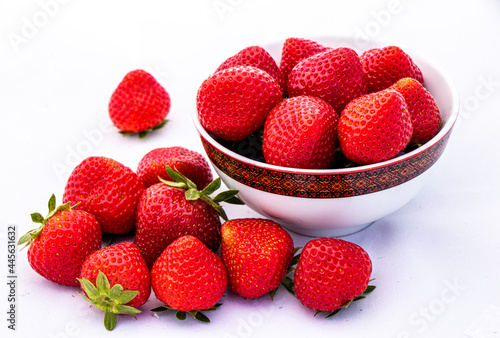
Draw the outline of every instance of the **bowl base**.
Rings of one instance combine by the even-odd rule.
[[[356,226],[343,227],[326,229],[313,229],[297,227],[292,225],[282,224],[283,227],[291,231],[301,235],[318,238],[321,237],[341,237],[353,234],[365,229],[374,223],[376,221]]]

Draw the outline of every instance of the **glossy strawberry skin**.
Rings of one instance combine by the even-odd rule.
[[[322,169],[329,168],[334,161],[337,144],[337,126],[339,118],[334,109],[327,103],[319,98],[308,96],[296,96],[283,101],[274,108],[269,115],[265,124],[263,142],[263,151],[266,162],[272,164],[286,167],[312,169]]]
[[[108,109],[111,120],[119,130],[126,132],[138,132],[150,129],[160,124],[165,118],[169,112],[170,108],[170,98],[167,92],[156,80],[152,75],[142,70],[135,70],[128,73],[120,83],[113,93],[110,100]]]
[[[86,278],[95,285],[99,271],[103,272],[108,279],[111,287],[116,284],[121,284],[124,290],[139,291],[138,295],[126,305],[136,308],[146,303],[150,296],[151,290],[150,274],[140,250],[133,243],[127,242],[124,242],[107,247],[105,247],[91,254],[84,262],[81,271],[80,278]]]
[[[200,121],[204,128],[215,136],[228,141],[238,141],[246,138],[263,126],[266,118],[272,108],[282,100],[282,92],[277,82],[268,74],[262,70],[249,66],[240,66],[225,69],[214,74],[204,81],[197,92],[197,110]]]
[[[158,183],[149,187],[141,197],[138,205],[136,231],[134,242],[140,249],[149,268],[168,245],[178,238],[184,235],[192,235],[198,237],[211,251],[216,251],[220,245],[220,218],[213,208],[201,199],[190,201],[186,200],[184,190],[168,186],[162,183]]]
[[[213,307],[224,294],[227,287],[227,271],[220,258],[211,251],[199,240],[195,237],[187,235],[177,239],[166,248],[155,263],[151,271],[152,288],[157,298],[172,308],[182,311],[201,311]]]
[[[319,53],[331,50],[331,48],[322,45],[312,40],[301,38],[290,37],[286,39],[283,45],[282,50],[281,58],[279,67],[284,77],[286,83],[288,79],[288,75],[295,65],[304,59]]]
[[[318,97],[329,103],[337,112],[341,112],[347,103],[354,99],[366,93],[366,77],[364,73],[360,62],[359,57],[355,51],[349,48],[342,47],[314,55],[302,61],[293,68],[289,75],[287,86],[289,97],[304,95]]]
[[[71,202],[72,206],[78,203],[76,209],[86,211],[94,215],[98,220],[103,232],[115,234],[121,234],[126,233],[133,229],[135,222],[135,216],[138,200],[144,189],[144,184],[131,169],[112,159],[103,157],[89,157],[83,161],[74,169],[67,182],[63,198],[64,203]]]
[[[144,183],[146,188],[152,185],[160,182],[158,176],[166,180],[171,180],[165,169],[167,165],[187,177],[194,182],[199,190],[205,188],[213,179],[212,173],[209,165],[206,159],[198,152],[177,146],[171,147],[156,148],[149,152],[140,160],[136,172],[138,176]]]
[[[221,232],[222,237],[221,256],[223,262],[228,270],[229,286],[235,293],[243,297],[251,299],[259,298],[280,286],[286,274],[294,254],[293,240],[289,234],[277,223],[271,220],[246,218],[247,219],[234,219],[227,221],[222,225]]]
[[[101,245],[101,230],[98,222],[95,217],[85,211],[77,210],[66,210],[55,214],[45,225],[39,237],[34,240],[29,247],[28,252],[28,262],[33,269],[42,276],[58,284],[70,286],[78,286],[77,278],[79,278],[81,266],[87,257],[93,252],[100,249]]]
[[[408,110],[412,118],[413,130],[412,137],[409,143],[422,144],[428,141],[438,133],[441,123],[441,117],[439,109],[433,97],[420,82],[412,78],[403,78],[389,88],[396,90],[401,94],[402,94],[408,107]]]
[[[424,80],[420,69],[413,61],[410,56],[403,51],[400,47],[394,46],[389,46],[382,48],[376,48],[368,50],[361,54],[360,59],[362,64],[363,70],[367,76],[368,92],[376,92],[388,88],[402,78],[410,77],[415,79],[423,84]]]
[[[260,69],[266,72],[276,80],[282,91],[284,90],[285,86],[284,76],[272,56],[263,48],[259,46],[251,46],[246,48],[245,48],[233,56],[227,59],[217,68],[216,72],[225,69],[238,66],[252,66]]]
[[[332,312],[352,300],[365,291],[368,285],[372,271],[372,265],[370,257],[364,249],[357,245],[343,240],[330,238],[319,238],[310,241],[305,245],[300,256],[294,275],[294,288],[296,296],[303,305],[314,310],[324,312]]]
[[[403,96],[394,90],[387,90],[365,95],[354,100],[347,105],[341,115],[338,126],[338,136],[341,149],[343,153],[350,161],[363,165],[376,163],[393,158],[407,146],[411,138],[413,128],[410,114]]]

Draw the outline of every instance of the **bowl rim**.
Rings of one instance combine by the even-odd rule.
[[[285,167],[266,163],[251,159],[235,152],[222,145],[209,134],[202,125],[199,119],[195,99],[194,106],[191,111],[191,116],[195,126],[201,137],[218,149],[227,155],[238,161],[254,167],[278,172],[294,174],[309,175],[330,175],[355,173],[373,170],[402,162],[426,152],[430,148],[437,144],[451,132],[458,118],[460,105],[458,91],[451,78],[439,65],[418,53],[416,53],[405,47],[401,47],[412,57],[422,61],[432,68],[442,77],[448,88],[451,94],[451,114],[441,127],[438,133],[430,140],[416,149],[404,154],[385,161],[367,165],[363,165],[347,168],[313,169],[308,169]],[[307,38],[315,41],[325,39],[353,39],[354,37],[346,35],[330,35],[328,36]],[[381,46],[391,45],[379,40],[373,39],[369,41]]]

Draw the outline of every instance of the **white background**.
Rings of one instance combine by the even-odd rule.
[[[40,337],[141,336],[183,337],[198,335],[213,337],[333,336],[338,337],[500,337],[500,264],[498,146],[500,91],[500,0],[458,1],[447,0],[279,1],[251,0],[148,1],[0,0],[0,61],[1,241],[0,316],[1,336],[25,337],[33,333]],[[56,285],[37,275],[28,265],[25,250],[19,253],[17,263],[17,331],[7,330],[8,306],[6,228],[8,224],[17,225],[19,236],[33,227],[29,214],[35,211],[46,212],[46,203],[52,192],[61,200],[66,178],[73,167],[88,155],[108,156],[134,169],[142,156],[153,148],[178,145],[202,152],[202,147],[190,118],[197,88],[206,76],[227,57],[250,45],[263,45],[293,36],[312,37],[332,34],[377,38],[392,44],[407,46],[439,64],[453,79],[461,95],[461,115],[445,152],[427,185],[408,205],[361,232],[344,238],[365,247],[373,261],[376,290],[368,298],[329,320],[317,317],[282,289],[273,303],[266,297],[256,300],[244,300],[228,291],[221,308],[210,316],[213,323],[208,325],[189,320],[179,323],[172,314],[152,315],[148,310],[161,304],[152,296],[137,319],[120,317],[116,329],[109,334],[103,327],[101,314],[78,297],[77,289]],[[107,103],[113,90],[127,72],[139,68],[150,71],[168,91],[173,101],[166,128],[141,140],[134,137],[123,138],[111,125],[107,114]],[[246,207],[227,207],[230,218],[258,216]],[[310,239],[293,234],[297,247]]]

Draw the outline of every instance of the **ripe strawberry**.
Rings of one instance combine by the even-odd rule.
[[[188,311],[197,319],[204,321],[209,321],[200,311],[213,310],[217,303],[224,294],[227,287],[227,270],[218,256],[207,248],[200,240],[193,236],[187,235],[177,239],[166,248],[155,263],[151,271],[152,288],[156,297],[167,305],[153,310],[158,313],[163,310],[174,309],[180,311],[176,317],[184,320]]]
[[[197,92],[197,108],[200,121],[204,128],[215,136],[225,140],[234,141],[242,140],[249,136],[263,126],[266,118],[271,109],[282,100],[282,92],[277,82],[266,72],[257,68],[249,66],[240,66],[230,68],[217,72],[204,81]]]
[[[170,97],[166,91],[156,80],[153,76],[142,70],[135,70],[128,73],[120,83],[113,93],[109,103],[109,115],[112,121],[119,130],[124,134],[129,134],[138,133],[141,138],[145,136],[147,132],[156,129],[161,128],[166,121],[164,121],[170,109]]]
[[[206,159],[198,152],[181,147],[166,147],[154,149],[145,155],[140,161],[136,172],[138,176],[144,183],[146,188],[152,185],[160,182],[158,176],[166,180],[172,180],[167,174],[165,169],[167,165],[180,172],[194,182],[199,189],[205,188],[213,179],[212,173]]]
[[[310,241],[304,246],[294,273],[294,290],[297,297],[304,306],[319,312],[333,312],[332,315],[342,308],[346,307],[353,301],[363,297],[374,289],[374,287],[368,287],[372,270],[372,264],[369,256],[366,251],[357,245],[343,240],[330,238],[318,238]]]
[[[136,209],[139,198],[144,190],[144,184],[131,169],[116,161],[109,158],[101,157],[89,157],[81,162],[73,171],[68,180],[65,189],[63,199],[64,202],[79,203],[76,209],[84,210],[94,215],[99,222],[103,232],[115,234],[122,234],[130,231],[134,226]]]
[[[260,69],[268,73],[272,77],[274,78],[279,85],[282,91],[284,90],[285,86],[284,78],[282,73],[272,56],[263,48],[259,46],[252,46],[245,48],[233,56],[227,59],[217,68],[216,72],[225,69],[238,66],[252,66]]]
[[[94,216],[84,211],[76,210],[67,203],[56,208],[56,200],[53,194],[48,202],[49,214],[44,218],[40,213],[33,213],[31,217],[34,222],[43,224],[38,228],[30,231],[19,239],[18,245],[25,244],[29,246],[28,253],[28,261],[31,267],[39,274],[49,280],[62,285],[77,286],[81,267],[87,256],[101,247],[101,232],[99,224]]]
[[[403,96],[395,90],[389,89],[365,95],[354,100],[348,104],[342,113],[338,125],[338,136],[341,149],[347,159],[358,164],[372,164],[393,158],[407,146],[410,140],[413,128],[410,114]]]
[[[192,235],[198,237],[211,251],[216,251],[220,245],[220,222],[219,215],[225,216],[221,207],[207,196],[212,193],[220,187],[220,179],[217,179],[208,186],[202,192],[198,191],[194,183],[168,167],[168,175],[179,183],[166,181],[150,186],[141,197],[138,205],[136,231],[134,242],[140,249],[149,268],[168,245],[178,238],[184,235]],[[216,201],[230,200],[238,191],[227,191],[224,198],[215,197]]]
[[[308,96],[296,96],[283,101],[273,109],[266,120],[263,139],[263,153],[267,163],[281,166],[297,168],[318,169],[329,168],[333,163],[337,146],[337,126],[339,118],[334,109],[326,102],[319,98]]]
[[[278,288],[283,281],[293,257],[294,251],[293,241],[290,235],[277,223],[270,220],[245,218],[247,219],[233,219],[225,222],[222,226],[221,231],[222,239],[221,258],[228,271],[229,287],[237,294],[243,297],[253,299],[261,297],[269,292]]]
[[[142,311],[136,309],[145,303],[149,298],[151,291],[150,274],[145,262],[137,246],[129,242],[125,242],[102,248],[95,252],[88,257],[83,264],[79,281],[85,294],[81,296],[99,309],[105,312],[105,326],[108,330],[112,330],[116,324],[116,314],[129,314],[134,316]]]
[[[289,97],[303,95],[307,95],[321,98],[330,104],[337,112],[341,112],[347,103],[354,99],[366,93],[366,77],[364,73],[357,53],[353,49],[343,47],[320,53],[303,60],[293,68],[289,75],[287,85]]]
[[[388,88],[402,78],[409,77],[413,78],[422,83],[424,82],[421,71],[408,54],[405,53],[401,48],[394,46],[388,46],[383,48],[375,48],[364,52],[360,57],[363,69],[367,76],[368,92],[376,92]]]
[[[300,38],[291,37],[291,38],[286,39],[283,45],[282,50],[281,58],[279,67],[284,76],[285,84],[286,85],[290,71],[292,70],[294,66],[304,59],[319,53],[331,50],[331,48],[323,46],[314,41],[306,39]]]
[[[420,82],[412,78],[403,78],[393,85],[391,88],[399,92],[404,97],[408,107],[408,110],[412,118],[413,132],[410,143],[422,144],[428,141],[436,135],[440,128],[441,120],[439,109],[433,97],[424,87]]]

